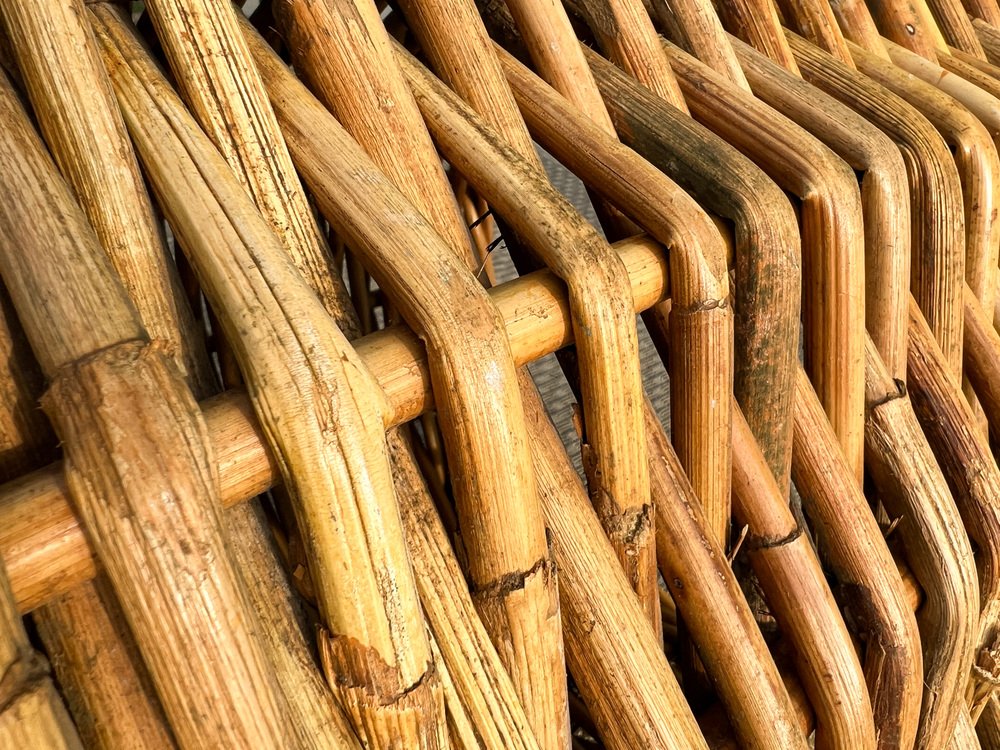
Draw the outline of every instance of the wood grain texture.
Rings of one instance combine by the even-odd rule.
[[[873,123],[891,137],[901,151],[907,171],[911,198],[911,241],[910,290],[920,303],[926,318],[937,321],[931,326],[939,342],[946,344],[950,362],[961,348],[954,335],[958,330],[953,305],[955,278],[962,276],[965,256],[965,220],[962,188],[955,162],[942,136],[923,112],[892,89],[843,65],[796,35],[789,33],[789,41],[798,59],[805,79],[835,97]],[[852,45],[852,54],[857,51],[856,62],[864,53],[864,61],[873,65],[880,59]],[[883,61],[882,65],[888,70],[892,65]]]
[[[218,148],[313,289],[326,306],[350,304],[345,289],[334,281],[339,272],[333,265],[330,250],[318,226],[283,141],[265,91],[238,26],[239,10],[232,3],[207,0],[153,0],[146,7],[180,90],[202,127]]]
[[[459,249],[448,247],[388,177],[384,177],[349,135],[259,39],[252,44],[292,153],[322,212],[364,260],[373,275],[428,346],[435,395],[451,466],[462,467],[454,482],[476,604],[515,683],[537,732],[559,734],[566,716],[565,683],[555,584],[523,426],[523,408],[502,319],[474,277],[466,270]],[[387,197],[384,207],[376,208],[373,198],[380,190]],[[375,108],[363,122],[372,128],[378,105],[369,101]],[[407,181],[406,193],[419,192],[419,183]],[[379,218],[388,214],[401,219],[388,225]],[[430,266],[440,269],[432,276],[424,273]],[[374,216],[363,226],[358,216]],[[364,188],[359,190],[358,177],[364,177]]]
[[[730,87],[711,70],[669,43],[664,43],[694,117],[753,159],[782,187],[800,199],[803,265],[802,311],[806,368],[859,479],[862,471],[864,291],[864,234],[860,194],[853,170],[833,152],[789,120],[751,97]]]
[[[203,340],[181,289],[179,279],[141,174],[91,32],[82,0],[70,0],[46,9],[32,3],[14,0],[0,4],[0,12],[42,133],[55,160],[72,189],[132,299],[150,338],[163,341],[175,354],[176,362],[196,393],[204,396],[215,387]]]
[[[26,612],[95,575],[96,567],[78,519],[70,505],[60,463],[54,464],[6,484],[0,496],[0,549],[7,564],[18,604]],[[222,496],[226,505],[247,500],[267,490],[280,472],[275,458],[265,448],[266,438],[244,393],[231,391],[202,403],[219,471]],[[572,343],[572,328],[563,286],[549,272],[539,272],[497,287],[491,294],[505,320],[517,364],[526,363]],[[369,335],[356,342],[359,353],[388,399],[389,424],[400,424],[433,407],[433,396],[425,349],[416,335],[406,327],[399,326]],[[659,245],[642,238],[618,245],[630,275],[637,312],[661,301],[669,294],[669,273]]]
[[[414,747],[436,748],[444,744],[443,694],[434,672],[393,490],[383,427],[377,417],[384,412],[383,395],[345,337],[329,317],[227,165],[128,31],[105,16],[96,25],[115,90],[156,194],[220,320],[250,388],[255,409],[278,459],[306,545],[324,629],[319,636],[320,654],[332,689],[342,702],[356,728],[373,747],[390,747],[401,737]]]
[[[466,175],[536,256],[568,286],[579,363],[585,436],[584,463],[588,478],[588,491],[622,565],[651,618],[660,616],[647,457],[642,432],[643,391],[638,356],[638,342],[627,274],[619,258],[591,224],[550,184],[542,171],[501,141],[483,120],[414,59],[401,51],[397,58],[427,124],[446,159]]]
[[[0,563],[0,673],[4,677],[0,683],[0,743],[9,748],[50,748],[54,750],[82,750],[83,745],[70,717],[48,673],[48,667],[43,658],[33,650],[26,633],[4,570]]]
[[[816,136],[848,163],[860,177],[865,239],[865,309],[866,327],[893,377],[905,379],[907,302],[910,272],[911,224],[910,196],[905,161],[893,141],[873,124],[833,97],[789,73],[743,42],[732,39],[732,45],[745,69],[755,95]]]
[[[923,690],[922,679],[923,671],[920,635],[899,572],[854,473],[846,460],[805,373],[800,369],[796,383],[795,435],[793,446],[792,477],[802,497],[803,507],[822,557],[838,578],[836,592],[849,625],[865,642],[863,662],[880,748],[911,747],[916,736]]]
[[[1000,611],[1000,473],[985,436],[978,427],[974,414],[963,396],[949,387],[948,368],[916,304],[912,301],[910,313],[908,369],[910,373],[909,390],[914,409],[951,490],[971,541],[976,546],[976,563],[979,574],[980,604],[979,627],[975,665],[970,678],[971,709],[977,718],[988,696],[993,691],[998,667],[994,656],[1000,646],[998,615]]]
[[[799,673],[817,715],[816,742],[821,747],[876,747],[876,733],[868,691],[852,642],[814,550],[788,505],[746,423],[737,408],[734,412],[733,441],[733,484],[735,521],[748,527],[747,554],[782,631],[794,646]]]
[[[686,190],[707,209],[734,222],[736,236],[735,355],[734,389],[741,407],[776,477],[788,477],[791,446],[791,397],[785,386],[791,386],[792,365],[797,357],[798,307],[801,293],[798,251],[800,240],[793,211],[779,187],[734,148],[691,119],[686,118],[598,55],[587,53],[623,141]]]
[[[929,748],[943,747],[952,736],[960,709],[965,706],[965,690],[978,636],[979,587],[971,547],[947,483],[922,432],[904,389],[889,376],[871,344],[866,349],[866,455],[869,468],[891,517],[903,516],[897,531],[902,536],[907,561],[922,586],[926,597],[918,615],[924,651],[924,697],[916,747]]]
[[[727,42],[727,35],[712,4],[703,0],[682,0],[678,2],[663,0],[649,0],[650,12],[659,23],[668,39],[709,66],[736,86],[745,90],[750,90],[742,69],[731,47]]]
[[[144,344],[145,332],[92,231],[31,129],[12,91],[4,84],[0,96],[5,132],[1,158],[17,201],[0,205],[0,225],[18,248],[34,247],[32,254],[3,252],[2,270],[31,344],[52,384],[44,403],[65,446],[67,483],[129,621],[181,745],[196,745],[207,735],[220,745],[280,742],[286,735],[281,722],[282,706],[253,633],[252,620],[224,544],[218,514],[217,488],[203,424],[193,399],[160,349]],[[182,659],[168,643],[189,643]]]

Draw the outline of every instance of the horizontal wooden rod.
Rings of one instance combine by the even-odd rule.
[[[0,556],[6,564],[19,608],[25,613],[96,575],[95,562],[62,480],[62,463],[56,463],[0,487]],[[275,483],[279,476],[244,392],[231,391],[202,403],[218,465],[223,501],[227,507],[250,499]],[[572,343],[572,327],[565,287],[551,272],[541,270],[496,287],[489,291],[503,318],[517,365],[525,364]],[[424,346],[408,327],[397,326],[368,335],[356,342],[356,348],[388,399],[386,428],[414,419],[433,404]],[[669,296],[669,260],[661,245],[643,235],[618,242],[614,247],[627,268],[636,312],[646,310]]]

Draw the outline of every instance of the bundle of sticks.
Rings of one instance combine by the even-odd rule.
[[[1000,4],[995,0],[385,0],[0,0],[0,650],[0,748],[256,748],[614,750],[657,748],[1000,748]],[[527,365],[550,355],[551,372],[568,383],[575,418],[565,441]],[[557,163],[587,189],[571,197],[549,177]]]

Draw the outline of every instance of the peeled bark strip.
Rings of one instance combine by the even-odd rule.
[[[339,273],[299,181],[280,133],[261,80],[238,27],[238,8],[226,0],[152,0],[145,5],[181,91],[201,126],[214,142],[313,289],[325,306],[350,304],[343,285],[336,283]]]
[[[918,614],[924,650],[924,699],[917,741],[920,748],[943,748],[952,736],[959,712],[965,707],[965,689],[973,661],[978,633],[979,589],[972,552],[962,521],[945,481],[917,421],[903,387],[891,379],[870,343],[866,355],[866,444],[867,464],[881,493],[881,497],[892,517],[902,517],[898,531],[903,539],[907,561],[925,591],[926,599]]]
[[[16,750],[20,748],[43,748],[54,750],[82,750],[83,746],[75,728],[49,675],[44,659],[33,650],[23,626],[3,565],[0,563],[0,746]]]
[[[65,448],[67,483],[143,654],[180,744],[189,748],[209,740],[218,746],[283,743],[287,740],[283,706],[253,631],[253,621],[223,542],[214,467],[206,446],[207,435],[195,402],[160,349],[143,343],[145,332],[87,223],[44,151],[8,86],[0,86],[0,109],[6,133],[0,153],[13,200],[0,203],[0,225],[13,242],[0,257],[0,264],[29,339],[52,386],[45,402]],[[182,654],[173,643],[186,643]]]
[[[383,396],[349,344],[285,256],[282,247],[226,165],[127,32],[110,24],[98,27],[115,90],[156,193],[226,331],[254,397],[256,411],[275,450],[305,540],[325,631],[320,632],[320,653],[329,680],[359,732],[372,747],[391,747],[401,738],[411,747],[437,748],[444,745],[443,695],[433,667],[393,492],[382,425],[370,417],[384,413]]]
[[[523,409],[503,323],[477,281],[462,265],[468,251],[446,245],[404,197],[421,194],[423,184],[403,166],[394,167],[408,177],[398,185],[385,178],[349,135],[257,36],[250,41],[292,154],[324,215],[349,243],[428,347],[435,392],[450,464],[458,468],[453,479],[474,596],[486,626],[512,678],[536,732],[546,747],[567,729],[566,692],[554,570],[551,563],[523,426]],[[381,131],[385,109],[359,91],[340,92],[356,138],[368,138],[370,130]],[[386,37],[387,56],[376,77],[386,81],[397,76],[403,89],[389,113],[401,117],[405,127],[422,128],[420,116],[395,63]],[[408,217],[390,226],[378,218],[362,226],[356,217],[374,215]],[[394,147],[370,153],[388,161],[396,151]],[[386,208],[376,210],[373,195],[385,192]],[[359,54],[370,50],[360,47],[355,51],[330,49],[330,53]],[[440,268],[432,278],[426,274],[427,267]],[[317,55],[324,35],[310,50]],[[365,35],[385,33],[380,25]],[[358,175],[366,176],[363,188],[358,183]]]

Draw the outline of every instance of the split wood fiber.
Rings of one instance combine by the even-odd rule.
[[[412,201],[417,211],[427,199],[441,166],[394,58],[389,39],[370,2],[285,0],[277,10],[298,66],[344,124],[342,128],[289,74],[284,65],[258,41],[254,46],[257,62],[271,89],[272,101],[297,164],[326,218],[337,228],[430,348],[438,406],[449,462],[455,469],[453,482],[474,596],[485,624],[515,684],[542,747],[558,743],[569,728],[556,586],[523,425],[523,405],[501,319],[464,263],[469,253],[468,239],[457,213],[429,214],[418,224],[427,236],[424,260],[415,263],[412,238],[391,243],[378,235],[385,230],[375,213],[363,236],[354,239],[356,218],[371,211],[365,195],[350,196],[336,182],[353,179],[343,162],[344,151],[385,171],[385,188]],[[426,143],[401,153],[396,140],[405,132],[425,135]],[[427,279],[425,268],[440,266],[438,289],[418,282]],[[380,105],[386,96],[396,104],[390,110]],[[315,133],[316,120],[329,125]],[[340,27],[349,21],[354,34]],[[457,222],[461,232],[447,230]]]
[[[85,211],[150,336],[163,342],[197,398],[209,394],[214,380],[203,339],[181,289],[180,282],[142,178],[90,30],[82,2],[67,2],[51,8],[29,3],[9,2],[0,5],[0,12],[35,113],[53,156]],[[92,586],[87,583],[36,613],[35,620],[86,743],[106,747],[132,747],[147,743],[172,746],[171,733],[123,615],[103,575]]]
[[[392,485],[383,425],[370,416],[384,414],[383,394],[297,270],[235,176],[126,29],[109,23],[100,28],[105,57],[125,118],[159,200],[221,322],[249,385],[254,407],[277,457],[304,538],[323,625],[319,635],[320,656],[329,682],[361,736],[373,747],[392,747],[401,737],[409,747],[437,748],[446,744],[443,694],[433,664]]]
[[[207,433],[196,403],[158,345],[148,344],[135,312],[88,223],[46,154],[6,81],[0,88],[0,107],[4,129],[2,160],[11,190],[0,204],[0,224],[11,243],[0,249],[0,266],[27,336],[51,385],[43,403],[64,445],[66,479],[75,503],[131,626],[179,743],[188,748],[208,739],[219,747],[290,742],[283,703],[268,668],[247,603],[222,537],[216,471],[207,444]],[[177,641],[188,644],[181,654],[169,646]]]

